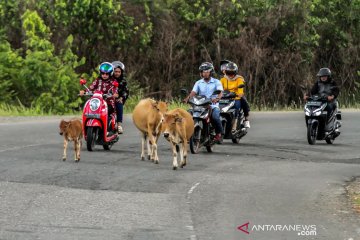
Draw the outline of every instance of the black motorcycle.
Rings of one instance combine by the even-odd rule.
[[[243,123],[245,122],[244,114],[242,109],[240,109],[237,122],[236,131],[232,132],[232,127],[235,120],[235,102],[236,94],[227,90],[225,90],[221,99],[219,102],[221,122],[223,127],[223,139],[232,139],[233,144],[234,143],[239,143],[241,138],[245,136],[247,133],[247,128],[245,128]],[[242,87],[245,85],[241,85],[238,87]]]
[[[308,100],[304,107],[306,124],[307,128],[307,137],[308,143],[312,145],[316,143],[316,140],[325,140],[328,144],[332,144],[335,138],[339,136],[340,132],[339,128],[341,127],[341,113],[336,105],[335,110],[329,114],[329,119],[328,114],[325,109],[328,104],[327,95],[325,94],[320,95],[314,95],[308,98]]]
[[[215,143],[214,139],[215,135],[215,130],[211,122],[211,116],[212,112],[211,107],[212,102],[210,98],[202,95],[198,95],[189,99],[188,103],[192,106],[188,111],[192,114],[194,122],[194,133],[190,140],[190,149],[193,154],[198,153],[202,146],[205,146],[208,152],[213,152]],[[182,93],[187,93],[188,90],[182,89]],[[214,91],[213,95],[220,93],[220,91]]]

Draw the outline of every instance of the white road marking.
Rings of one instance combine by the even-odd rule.
[[[190,189],[188,192],[188,196],[190,194],[192,194],[192,193],[195,189],[200,183],[199,181],[198,183],[194,184]]]
[[[189,205],[190,203],[190,199],[189,201],[190,195],[191,194],[192,194],[195,189],[200,183],[199,181],[198,183],[194,184],[190,189],[187,194],[188,201],[187,202]],[[190,240],[197,240],[197,236],[195,234],[191,234],[193,235],[190,235]],[[191,231],[194,231],[194,229],[193,225],[189,225],[185,227]]]
[[[197,239],[196,235],[191,235],[190,238],[192,240],[197,240]]]

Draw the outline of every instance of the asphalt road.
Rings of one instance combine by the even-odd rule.
[[[332,146],[320,141],[314,147],[307,144],[303,112],[284,113],[280,112],[252,113],[251,129],[238,146],[228,142],[216,146],[214,153],[210,154],[204,151],[197,155],[189,154],[188,164],[184,169],[172,170],[172,157],[169,143],[161,138],[159,144],[160,165],[140,160],[140,138],[128,115],[125,120],[125,133],[110,152],[99,147],[93,152],[87,152],[84,143],[80,163],[74,163],[72,143],[68,150],[68,161],[62,162],[62,137],[58,133],[59,118],[0,118],[0,239],[44,239],[49,240],[62,239],[132,239],[136,240],[155,239],[219,239],[270,240],[293,239],[355,240],[360,238],[360,216],[355,214],[346,196],[345,184],[353,178],[360,175],[360,112],[344,111],[342,133]],[[243,228],[248,234],[237,228],[245,224]]]

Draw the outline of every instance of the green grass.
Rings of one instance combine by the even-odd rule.
[[[132,112],[134,108],[141,99],[144,99],[141,97],[135,96],[137,97],[132,97],[127,100],[125,105],[124,108],[124,113],[130,113]],[[176,109],[174,108],[179,108],[188,109],[189,107],[189,105],[187,104],[185,104],[179,101],[171,101],[169,106],[169,110]]]
[[[40,106],[36,106],[26,107],[19,103],[16,105],[12,105],[5,103],[0,103],[0,116],[37,116],[58,115],[51,111],[44,112]],[[271,106],[267,105],[256,105],[250,104],[251,108],[251,111],[255,112],[258,111],[303,111],[303,106],[295,104],[290,106],[281,106],[275,104]],[[124,114],[130,114],[136,105],[142,98],[141,96],[135,96],[128,99],[124,107]],[[180,107],[184,109],[188,109],[190,105],[185,104],[178,100],[171,101],[169,106],[169,110]],[[342,105],[340,100],[340,108],[343,109],[349,108],[354,109],[360,109],[360,103],[348,101]],[[81,114],[81,111],[75,111],[64,114],[58,114],[59,115],[77,115]]]
[[[350,193],[350,199],[352,200],[352,204],[355,210],[359,213],[360,213],[360,193],[358,192],[353,192],[355,193]]]
[[[357,194],[354,199],[355,199],[355,204],[359,206],[360,208],[360,194]]]
[[[41,107],[40,106],[36,106],[26,107],[20,104],[21,105],[12,105],[4,103],[0,103],[0,116],[47,116],[58,115],[50,111],[43,111]],[[63,115],[77,115],[80,113],[75,111],[74,112],[70,112],[65,114],[60,114]]]

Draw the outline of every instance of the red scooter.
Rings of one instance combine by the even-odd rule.
[[[119,140],[119,136],[116,130],[116,114],[115,110],[108,119],[108,107],[105,99],[113,96],[110,94],[104,94],[100,91],[91,92],[86,85],[86,79],[80,79],[80,84],[87,89],[86,96],[90,96],[90,99],[85,103],[82,116],[82,125],[85,141],[86,139],[87,150],[92,152],[96,145],[102,145],[105,150],[110,150],[113,144]],[[114,81],[112,86],[117,87],[118,83]]]

